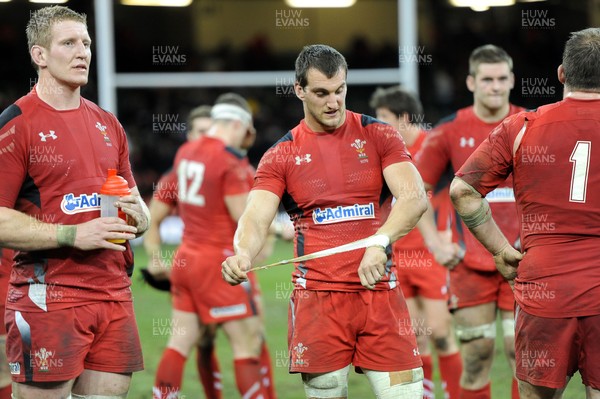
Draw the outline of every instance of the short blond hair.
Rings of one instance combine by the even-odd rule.
[[[29,51],[35,44],[45,48],[49,48],[52,41],[52,26],[58,22],[67,21],[73,21],[81,23],[87,27],[87,18],[86,14],[76,12],[64,6],[52,6],[42,8],[31,13],[29,21],[26,28],[26,32]],[[37,69],[37,64],[33,66]]]
[[[474,76],[476,75],[478,67],[481,63],[486,63],[493,64],[506,62],[511,72],[513,68],[513,61],[512,59],[505,50],[497,46],[491,44],[487,44],[479,47],[473,50],[469,58],[469,75]]]

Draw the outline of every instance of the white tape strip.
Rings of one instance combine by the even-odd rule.
[[[253,271],[265,269],[275,266],[301,262],[333,255],[358,249],[365,248],[372,246],[380,246],[387,247],[390,243],[390,239],[386,235],[378,234],[346,244],[331,248],[294,258],[283,260],[273,263],[261,266],[253,267],[248,271]]]

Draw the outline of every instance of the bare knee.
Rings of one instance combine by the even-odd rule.
[[[462,344],[461,353],[462,351],[463,365],[462,385],[466,387],[479,387],[485,385],[488,381],[494,353],[494,340],[487,338],[478,338]]]
[[[562,389],[558,390],[554,388],[533,385],[525,381],[519,380],[518,382],[519,388],[519,392],[521,399],[537,399],[554,398],[558,399],[562,397]]]

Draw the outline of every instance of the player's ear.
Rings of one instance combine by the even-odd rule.
[[[562,64],[560,64],[557,69],[558,80],[564,85],[566,80],[565,75],[564,68]]]
[[[475,78],[473,75],[469,74],[466,79],[466,85],[469,91],[474,92],[475,90]]]
[[[296,96],[301,100],[304,101],[305,96],[305,92],[303,87],[300,86],[299,82],[295,82],[294,87]]]
[[[510,89],[512,90],[514,88],[515,78],[514,73],[511,72],[509,76],[510,84]]]
[[[34,45],[30,50],[30,54],[33,61],[38,67],[45,67],[46,65],[46,56],[45,51],[46,51],[44,47],[38,45]]]

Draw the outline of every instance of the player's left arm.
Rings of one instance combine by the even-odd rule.
[[[136,237],[143,235],[149,228],[151,219],[150,212],[147,206],[141,196],[137,187],[138,186],[131,188],[131,195],[120,197],[116,204],[116,206],[121,208],[123,212],[127,215],[128,224],[135,226],[137,229]]]
[[[362,285],[372,290],[376,283],[384,276],[387,257],[385,250],[386,246],[407,234],[411,231],[427,208],[427,197],[421,177],[414,165],[410,162],[399,162],[387,166],[383,171],[385,181],[396,200],[386,221],[377,231],[376,236],[382,237],[387,243],[382,241],[382,245],[376,245],[367,248],[359,267],[358,272]]]

